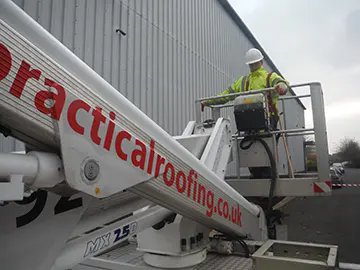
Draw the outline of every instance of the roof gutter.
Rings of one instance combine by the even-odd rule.
[[[284,77],[275,65],[271,59],[259,43],[245,24],[241,19],[228,1],[229,0],[218,0],[218,1],[224,8],[228,13],[230,16],[236,23],[253,45],[262,52],[263,55],[265,60],[272,69],[275,72],[284,78]],[[306,108],[302,102],[301,103],[300,99],[296,99],[300,106],[305,110]],[[290,93],[296,97],[296,93],[290,87]]]

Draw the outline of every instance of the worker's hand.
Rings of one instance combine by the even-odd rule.
[[[278,91],[279,95],[285,95],[287,93],[288,89],[288,88],[287,84],[283,82],[280,82],[278,83],[273,87]]]
[[[206,101],[201,101],[201,110],[203,113],[204,110],[205,105],[206,107]]]

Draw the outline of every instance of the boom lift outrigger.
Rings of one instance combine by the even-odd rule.
[[[171,137],[109,84],[13,3],[9,0],[2,0],[0,4],[0,91],[0,125],[3,132],[19,139],[36,150],[23,154],[0,154],[0,200],[5,202],[0,209],[0,214],[3,218],[0,224],[0,242],[8,245],[6,252],[0,253],[0,261],[10,269],[65,269],[104,252],[137,234],[139,247],[145,254],[144,259],[148,264],[158,267],[187,267],[203,262],[206,256],[209,229],[214,229],[243,243],[241,239],[266,241],[268,236],[264,210],[244,198],[235,182],[227,183],[224,178],[230,155],[238,157],[238,135],[232,135],[229,119],[219,117],[218,108],[213,109],[214,125],[208,126],[200,121],[200,104],[196,103],[196,121],[190,121],[181,136]],[[313,105],[314,129],[318,151],[326,151],[327,147],[321,85],[313,82],[310,86]],[[324,184],[327,179],[327,157],[318,163],[319,176],[306,180],[306,186],[318,183]],[[273,187],[273,194],[281,195],[282,185],[291,185],[287,180],[277,179],[277,185]],[[224,252],[231,252],[232,247],[220,240],[216,250]],[[305,130],[293,130],[288,132],[301,133]],[[22,260],[16,259],[22,249]],[[270,181],[265,179],[264,184],[269,186]],[[305,186],[300,179],[297,184]]]

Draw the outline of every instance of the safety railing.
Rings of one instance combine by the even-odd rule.
[[[322,88],[320,82],[310,82],[312,83],[307,83],[291,85],[290,87],[293,88],[308,86],[310,87],[310,94],[294,96],[285,96],[279,98],[279,102],[282,102],[284,125],[285,123],[284,129],[273,131],[268,131],[267,135],[271,134],[273,139],[274,154],[275,152],[276,144],[275,142],[277,134],[286,134],[286,136],[296,136],[315,135],[315,144],[316,150],[318,175],[320,182],[329,180],[329,176],[328,147],[326,125],[324,104]],[[291,129],[286,129],[286,109],[284,102],[291,99],[301,99],[304,98],[311,98],[313,128]],[[197,99],[195,102],[196,122],[201,124],[201,102],[208,100],[217,100],[230,97],[236,98],[235,97],[243,95],[249,95],[259,93],[264,93],[275,90],[274,88],[266,88],[262,89],[219,96],[213,96]],[[215,120],[220,117],[220,110],[223,108],[233,107],[233,104],[223,104],[221,105],[216,105],[210,106],[212,113],[212,119]],[[236,142],[237,147],[238,145],[237,140],[243,138],[237,134],[232,136]],[[235,157],[235,161],[239,166],[238,154]],[[237,168],[237,175],[240,179],[240,168]]]

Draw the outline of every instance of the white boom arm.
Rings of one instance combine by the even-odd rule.
[[[104,198],[127,189],[142,196],[164,207],[224,233],[245,237],[258,238],[264,234],[260,227],[263,222],[263,213],[260,208],[250,203],[205,165],[214,162],[208,158],[202,162],[181,145],[57,40],[13,3],[9,0],[1,0],[0,5],[0,125],[12,135],[40,149],[61,153],[65,176],[65,183],[72,189],[96,198]],[[43,186],[51,186],[51,178],[48,183]]]

